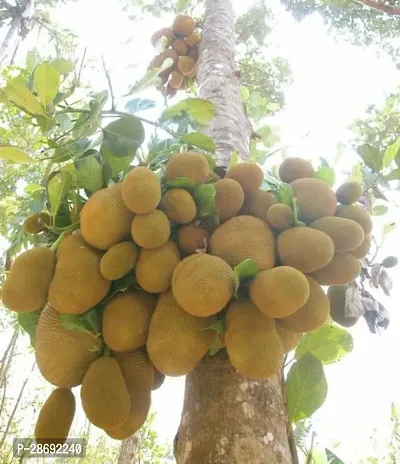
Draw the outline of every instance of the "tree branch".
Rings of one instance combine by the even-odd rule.
[[[373,0],[354,0],[355,2],[371,8],[389,15],[396,16],[400,16],[400,7],[395,7],[381,3],[379,3]]]
[[[101,56],[102,60],[102,63],[105,74],[108,84],[110,92],[111,98],[111,110],[114,111],[115,111],[116,106],[115,103],[115,98],[112,83],[110,74],[105,62],[104,55]]]

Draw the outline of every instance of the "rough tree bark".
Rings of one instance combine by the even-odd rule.
[[[138,460],[137,452],[138,446],[138,441],[139,439],[137,435],[134,435],[122,441],[118,462],[118,464],[137,464]]]
[[[206,357],[187,378],[184,403],[181,422],[175,441],[174,452],[178,464],[293,464],[288,441],[287,416],[282,393],[282,385],[278,376],[262,381],[254,381],[236,372],[228,362],[225,351],[212,358]],[[207,131],[216,140],[217,152],[216,159],[218,165],[228,166],[231,151],[238,151],[243,159],[248,159],[248,142],[251,129],[245,116],[239,94],[239,82],[235,68],[234,55],[234,24],[231,0],[206,0],[206,12],[204,22],[198,75],[200,96],[214,102],[218,113]]]

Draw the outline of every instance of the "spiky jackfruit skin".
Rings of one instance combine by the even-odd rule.
[[[206,254],[198,254],[184,259],[176,266],[172,279],[172,290],[174,297],[180,306],[191,315],[202,317],[210,316],[219,312],[224,308],[233,295],[235,287],[234,273],[231,267],[224,261],[217,257]]]
[[[129,236],[130,232],[131,223],[134,216],[125,205],[122,199],[121,190],[121,184],[115,184],[114,186],[100,190],[93,194],[85,204],[80,213],[80,221],[81,232],[83,237],[87,243],[101,250],[105,250]]]
[[[180,224],[186,224],[191,222],[195,219],[197,212],[196,204],[190,193],[184,189],[180,188],[172,188],[165,193],[160,204],[160,209],[164,211],[170,221]]]
[[[100,265],[102,257],[102,253],[90,246],[76,233],[65,238],[58,251],[58,257],[54,277],[50,285],[49,292],[49,302],[58,312],[68,314],[81,314],[91,309],[105,297],[111,287],[111,282],[103,277],[100,272]]]
[[[330,303],[330,313],[331,317],[335,322],[344,327],[352,327],[357,323],[358,319],[357,317],[346,317],[345,315],[346,297],[347,285],[335,285],[329,287],[327,293]]]
[[[254,259],[262,270],[271,269],[275,264],[275,241],[270,227],[260,219],[252,216],[238,216],[229,220],[216,229],[210,239],[210,253],[215,256],[219,257],[225,261],[232,267],[236,266],[246,259]]]
[[[123,241],[111,247],[102,257],[100,263],[100,272],[104,278],[111,281],[120,279],[134,268],[138,257],[138,250],[135,244],[127,241]]]
[[[183,76],[190,76],[192,73],[195,66],[195,63],[193,59],[188,56],[182,56],[178,58],[177,67],[180,72]]]
[[[173,30],[171,27],[167,27],[159,30],[154,33],[151,37],[151,42],[153,46],[155,46],[158,40],[162,37],[166,37],[167,41],[167,46],[168,46],[172,43],[174,34]]]
[[[168,241],[170,234],[170,224],[168,218],[164,212],[159,210],[153,212],[145,215],[137,215],[132,222],[131,232],[132,237],[136,244],[143,248],[150,249],[156,248],[162,246]]]
[[[245,193],[257,191],[260,187],[262,183],[264,176],[263,172],[259,165],[251,162],[245,162],[241,163],[235,164],[229,168],[226,174],[225,178],[236,180],[242,187],[242,188]]]
[[[200,44],[200,36],[196,33],[194,32],[185,38],[185,41],[189,48],[190,47],[194,47]]]
[[[178,376],[185,375],[192,371],[198,363],[210,348],[215,338],[215,332],[211,330],[204,330],[216,321],[215,316],[201,318],[190,315],[180,307],[173,296],[172,291],[168,290],[160,295],[157,306],[152,318],[150,326],[147,344],[147,348],[150,359],[158,371],[167,376]]]
[[[305,275],[296,269],[288,266],[282,266],[258,273],[252,280],[249,286],[249,295],[252,302],[261,312],[270,317],[275,318],[283,318],[293,313],[306,303],[310,294],[309,284]]]
[[[52,392],[43,405],[40,411],[35,428],[35,439],[38,444],[62,444],[66,442],[75,413],[76,404],[74,396],[70,389],[58,388]]]
[[[279,176],[282,181],[289,184],[295,180],[302,178],[314,178],[316,173],[311,163],[304,159],[296,157],[292,157],[284,160],[281,164],[279,168]]]
[[[276,374],[280,369],[283,357],[283,345],[276,330],[274,319],[263,314],[249,300],[237,300],[229,305],[226,317],[226,327],[224,341],[232,365],[242,374],[254,379],[261,379],[270,377]]]
[[[159,180],[156,174],[146,167],[139,166],[131,170],[125,177],[121,185],[121,191],[123,200],[127,208],[131,211],[137,214],[147,214],[153,212],[159,204],[161,197],[161,188]],[[130,222],[128,233],[129,233],[131,224]]]
[[[154,380],[154,368],[151,363],[145,348],[141,347],[132,351],[124,353],[113,353],[113,357],[118,361],[129,393],[140,390],[145,390],[150,392],[153,386]]]
[[[286,329],[277,322],[276,325],[277,332],[282,342],[284,348],[284,352],[287,353],[293,350],[297,345],[302,337],[303,334],[301,333],[292,332]]]
[[[334,255],[334,245],[332,239],[326,234],[318,230],[307,227],[297,227],[286,230],[279,235],[277,241],[277,248],[279,257],[283,265],[294,267],[303,273],[311,273],[329,264]]]
[[[267,191],[260,190],[256,190],[255,192],[246,193],[243,206],[239,214],[254,216],[267,222],[267,214],[271,206],[278,203],[278,201],[272,193]]]
[[[152,388],[152,391],[158,390],[163,384],[165,380],[166,376],[160,372],[155,368],[154,369],[154,380]]]
[[[267,221],[270,226],[279,231],[282,231],[290,228],[294,226],[294,213],[292,208],[285,204],[273,204],[269,209],[267,213]]]
[[[3,303],[8,309],[19,312],[31,312],[43,308],[47,302],[47,298],[50,285],[53,278],[56,262],[56,254],[48,248],[41,247],[29,250],[24,252],[17,257],[13,264],[1,291],[1,299]]]
[[[205,251],[208,246],[208,242],[210,235],[208,231],[202,227],[200,227],[193,225],[185,225],[179,228],[177,236],[177,242],[182,255],[182,256],[186,256],[194,254],[197,250],[201,250]]]
[[[244,199],[244,193],[240,184],[236,180],[224,178],[225,179],[218,180],[214,185],[216,192],[216,206],[219,212],[220,222],[224,222],[236,216],[243,205]]]
[[[101,355],[103,345],[93,332],[93,336],[87,332],[79,331],[69,331],[65,329],[60,320],[60,315],[48,304],[41,313],[36,329],[36,336],[35,351],[37,364],[41,373],[46,380],[54,385],[63,388],[71,388],[81,384],[84,375],[91,363]]]
[[[173,22],[173,26],[172,26],[174,33],[178,35],[183,37],[187,37],[191,34],[192,34],[196,26],[196,22],[195,21],[191,16],[185,15],[180,15],[176,16]]]
[[[80,392],[82,405],[84,412],[91,423],[96,426],[106,430],[111,430],[122,425],[128,417],[130,410],[130,398],[121,369],[116,359],[109,357],[102,357],[92,363],[84,376]]]
[[[309,276],[306,276],[310,287],[310,295],[308,301],[299,310],[287,317],[276,321],[284,328],[290,331],[300,333],[312,331],[322,326],[329,319],[330,311],[330,304],[328,298],[321,287],[314,279]]]
[[[330,263],[326,266],[312,273],[311,276],[321,285],[341,285],[349,283],[355,279],[360,274],[361,268],[361,264],[359,260],[350,254],[336,254]]]
[[[155,305],[155,301],[149,300],[146,296],[139,292],[133,290],[118,294],[107,304],[103,313],[102,328],[102,332],[105,343],[111,349],[116,352],[128,352],[145,345],[150,321]]]
[[[372,241],[371,235],[365,235],[365,237],[362,243],[355,249],[351,251],[349,253],[359,259],[361,259],[368,255],[369,252],[371,247]]]
[[[357,222],[347,219],[339,217],[325,217],[317,220],[310,224],[310,227],[321,231],[330,236],[334,244],[336,253],[344,253],[352,251],[362,243],[364,239],[364,232],[361,226]]]
[[[184,40],[182,39],[175,39],[172,44],[173,51],[174,49],[178,55],[179,56],[186,56],[188,52],[188,47]]]
[[[336,192],[336,196],[339,203],[346,205],[352,204],[358,201],[362,194],[362,185],[356,182],[346,182],[340,186]]]
[[[197,186],[205,182],[210,173],[209,163],[203,154],[197,152],[189,151],[190,152],[175,153],[169,160],[166,167],[166,179],[169,181],[181,177],[185,177],[191,179]]]
[[[335,194],[328,184],[320,179],[310,178],[301,178],[290,183],[290,185],[293,189],[296,199],[296,204],[299,209],[299,219],[307,223],[312,222],[321,217],[334,216],[337,204],[337,202]]]
[[[354,205],[338,205],[336,211],[335,216],[350,219],[356,222],[363,228],[365,235],[369,235],[371,233],[373,226],[372,220],[368,213],[364,210],[358,206]]]
[[[161,293],[167,290],[171,285],[173,272],[180,260],[180,254],[176,245],[173,241],[169,241],[165,244],[158,248],[150,250],[142,249],[136,266],[136,279],[142,289],[150,293]]]
[[[24,221],[23,225],[23,229],[25,233],[30,234],[34,234],[32,235],[38,234],[46,230],[46,224],[48,227],[51,223],[51,216],[46,213],[37,213],[30,216]]]

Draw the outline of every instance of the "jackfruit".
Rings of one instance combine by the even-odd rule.
[[[116,352],[128,352],[145,345],[150,321],[155,305],[147,298],[137,291],[131,290],[116,295],[106,306],[103,313],[102,330],[103,337],[106,344],[110,349]]]
[[[147,214],[153,212],[159,204],[161,197],[161,189],[160,182],[156,174],[146,167],[139,166],[130,171],[123,180],[121,190],[124,203],[132,212],[139,214]]]
[[[306,303],[310,294],[309,284],[305,276],[301,272],[294,268],[287,266],[282,266],[258,273],[251,281],[249,287],[249,295],[252,302],[261,312],[270,317],[277,318],[283,318],[293,313]]]
[[[295,268],[304,273],[311,273],[326,266],[333,259],[334,253],[334,245],[332,239],[325,233],[318,230],[307,227],[297,227],[286,230],[279,235],[277,241],[277,248],[279,257],[283,265],[290,266]]]
[[[124,241],[112,246],[102,257],[100,263],[100,271],[103,277],[108,280],[117,280],[121,278],[133,269],[136,263],[138,255],[138,250],[135,244],[127,241]]]
[[[355,221],[339,217],[324,217],[317,220],[310,224],[310,227],[321,231],[330,236],[334,244],[336,253],[345,253],[353,250],[359,246],[364,240],[364,232],[361,226]]]
[[[131,223],[134,216],[125,205],[122,199],[121,190],[121,184],[115,184],[114,186],[100,190],[93,194],[85,204],[82,209],[80,215],[80,228],[82,235],[86,242],[98,249],[105,250],[129,236]]]
[[[183,39],[175,39],[172,44],[173,51],[174,49],[178,55],[179,56],[186,56],[188,52],[188,47]]]
[[[296,199],[296,204],[299,209],[299,220],[306,222],[311,222],[321,217],[334,216],[337,203],[335,194],[328,184],[320,179],[310,178],[302,178],[294,181],[289,185],[293,188]]]
[[[23,226],[23,231],[28,234],[38,234],[46,230],[46,226],[49,226],[51,223],[51,217],[46,213],[37,213],[30,216],[24,221]]]
[[[350,251],[350,254],[354,256],[359,259],[361,259],[368,255],[369,252],[371,247],[371,235],[365,235],[365,237],[362,243],[355,249]]]
[[[191,225],[186,225],[179,228],[177,235],[177,242],[182,255],[183,256],[187,256],[193,254],[198,250],[206,251],[210,235],[207,230],[199,226]]]
[[[301,333],[292,332],[286,329],[277,322],[276,325],[277,332],[282,342],[284,348],[284,352],[287,353],[293,350],[297,345],[302,337],[303,334]]]
[[[155,32],[151,37],[151,42],[153,46],[155,46],[158,40],[162,37],[166,37],[167,41],[167,46],[168,46],[172,43],[174,34],[172,28],[170,27],[165,27]]]
[[[200,47],[196,46],[192,48],[191,48],[189,52],[188,51],[188,56],[192,58],[193,59],[195,63],[197,63],[199,59],[199,48]]]
[[[102,257],[102,253],[91,247],[78,235],[73,235],[66,237],[60,246],[58,256],[54,277],[50,285],[49,292],[49,302],[59,313],[74,314],[80,314],[85,312],[92,308],[106,296],[111,286],[111,282],[103,277],[100,272],[100,264]],[[61,251],[68,249],[68,253]]]
[[[177,67],[179,71],[180,71],[183,76],[188,76],[192,73],[195,66],[195,63],[193,59],[188,56],[182,56],[178,58]]]
[[[173,71],[170,76],[168,83],[169,86],[174,89],[180,89],[184,79],[183,75],[178,71]]]
[[[166,167],[166,177],[167,181],[173,180],[180,177],[185,177],[190,179],[197,185],[204,183],[207,179],[210,173],[209,163],[203,154],[191,151],[187,152],[175,153],[169,160]]]
[[[74,396],[70,389],[58,388],[52,392],[43,405],[40,411],[35,428],[35,439],[38,444],[62,444],[66,442],[75,413],[76,404]]]
[[[84,376],[80,392],[82,405],[84,411],[87,417],[92,424],[103,429],[109,430],[114,429],[122,425],[128,417],[130,410],[130,398],[121,369],[116,359],[109,357],[102,357],[92,363]]]
[[[352,204],[358,201],[362,194],[362,185],[357,182],[346,182],[340,186],[336,192],[336,196],[339,203],[346,205]]]
[[[332,319],[337,323],[344,327],[351,327],[355,325],[358,321],[358,317],[346,317],[345,313],[346,299],[346,293],[348,286],[346,285],[335,285],[329,287],[327,293],[330,303],[330,314]]]
[[[233,295],[235,287],[234,273],[231,267],[224,261],[217,257],[206,254],[198,254],[186,258],[179,263],[175,269],[172,279],[172,290],[174,297],[180,306],[191,315],[201,317],[205,317],[217,313],[225,307]]]
[[[310,296],[307,302],[299,310],[287,317],[276,321],[280,324],[287,330],[299,333],[308,332],[318,328],[325,324],[329,317],[330,311],[330,304],[328,298],[321,287],[314,279],[309,276],[306,276],[310,287]]]
[[[193,33],[194,30],[196,26],[196,24],[195,20],[191,17],[187,15],[179,15],[175,17],[173,24],[173,29],[174,33],[180,36],[186,37]]]
[[[215,316],[198,318],[189,314],[180,307],[173,296],[172,291],[168,290],[160,295],[156,309],[151,320],[147,344],[147,348],[150,359],[158,371],[165,375],[172,376],[178,376],[185,375],[192,371],[198,363],[211,347],[215,337],[215,332],[212,330],[205,330],[216,321]]]
[[[171,286],[172,276],[174,270],[180,260],[180,254],[176,245],[173,241],[169,241],[165,244],[158,248],[150,250],[142,249],[136,266],[136,279],[142,289],[150,293],[161,293],[165,291]]]
[[[185,41],[187,45],[189,48],[198,46],[200,42],[200,36],[196,32],[192,32],[190,35],[185,38]]]
[[[170,224],[168,218],[165,213],[159,210],[155,210],[154,212],[143,215],[137,215],[133,220],[131,229],[132,237],[136,244],[143,248],[150,249],[156,248],[162,246],[168,241],[170,234]]]
[[[54,273],[56,262],[56,254],[48,248],[41,247],[25,251],[16,258],[2,288],[1,297],[2,302],[8,309],[19,312],[31,312],[43,308],[46,303],[49,289]]]
[[[163,384],[165,380],[166,376],[160,372],[155,368],[154,369],[154,380],[152,388],[153,391],[158,390]]]
[[[302,178],[314,178],[316,173],[311,163],[304,159],[297,157],[292,157],[284,160],[281,164],[279,168],[279,176],[282,181],[289,184],[295,180]]]
[[[283,345],[276,330],[274,319],[263,314],[249,300],[235,300],[228,308],[226,319],[226,327],[224,341],[231,362],[234,368],[244,375],[251,378],[256,379],[268,378],[276,374],[281,368],[283,357]]]
[[[255,192],[246,193],[243,206],[239,214],[254,216],[267,222],[267,215],[269,208],[273,205],[278,203],[278,201],[272,193],[267,191],[260,190],[256,190]]]
[[[311,276],[321,285],[341,285],[346,284],[354,280],[360,273],[361,269],[361,265],[359,260],[350,254],[336,254],[330,263],[326,266],[312,273]]]
[[[182,188],[172,188],[165,193],[161,201],[160,209],[165,212],[171,222],[174,222],[180,224],[186,224],[193,221],[196,217],[197,211],[196,203],[189,192]]]
[[[141,390],[151,391],[154,381],[154,368],[151,363],[145,348],[141,347],[132,351],[124,353],[113,353],[113,357],[118,361],[129,393]]]
[[[371,217],[369,216],[367,212],[358,206],[354,205],[338,205],[336,211],[335,216],[350,219],[356,222],[363,228],[365,235],[367,235],[371,233],[373,225]]]
[[[285,204],[274,204],[268,209],[267,216],[267,221],[270,226],[277,230],[282,231],[290,228],[294,226],[294,213],[292,208]]]
[[[60,315],[48,304],[41,313],[36,329],[35,350],[37,364],[42,375],[49,382],[61,388],[71,388],[81,384],[84,375],[91,363],[101,355],[102,348],[102,344],[95,334],[91,334],[83,331],[70,331],[64,328],[60,320]]]
[[[262,183],[264,176],[262,169],[257,164],[250,162],[245,162],[241,163],[235,164],[229,168],[226,174],[225,178],[235,179],[242,186],[244,193],[253,192],[259,189]]]
[[[215,182],[214,186],[216,190],[216,206],[219,212],[220,221],[224,222],[236,216],[243,205],[244,199],[244,193],[240,184],[236,180],[224,178]]]
[[[269,226],[259,218],[248,216],[238,216],[229,220],[216,229],[212,235],[210,241],[210,253],[221,258],[225,261],[232,267],[236,266],[246,259],[253,259],[262,270],[270,269],[274,267],[275,263],[275,244],[273,235]]]

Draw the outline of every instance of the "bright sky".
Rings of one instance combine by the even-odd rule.
[[[374,53],[343,43],[336,42],[328,36],[320,17],[314,16],[299,24],[294,23],[290,15],[283,11],[274,0],[279,24],[272,36],[274,49],[290,59],[294,83],[287,93],[287,107],[278,119],[283,146],[289,144],[310,131],[309,136],[284,153],[316,160],[321,156],[333,161],[336,157],[338,144],[348,140],[348,127],[357,117],[361,117],[367,105],[383,101],[384,92],[392,92],[399,83],[399,73],[388,58],[377,58]],[[385,453],[390,429],[390,401],[400,402],[400,382],[395,364],[400,348],[400,315],[396,304],[400,296],[399,288],[396,284],[391,298],[379,297],[390,313],[391,323],[388,331],[380,336],[371,336],[363,320],[352,331],[355,347],[353,353],[340,362],[326,369],[329,386],[328,400],[314,417],[314,426],[321,444],[332,447],[334,443],[339,443],[336,453],[348,464],[358,464],[361,457]],[[121,14],[117,1],[80,0],[76,4],[69,2],[57,11],[55,17],[77,33],[80,38],[80,53],[86,45],[90,55],[103,53],[110,69],[115,88],[120,95],[141,76],[154,53],[148,39],[153,31],[171,22],[171,16],[151,19],[138,24],[132,24]],[[162,438],[172,441],[179,424],[184,387],[184,378],[168,379],[162,388],[153,395],[153,406],[157,413],[156,428]],[[381,257],[391,254],[399,254],[399,231],[395,232],[388,238]],[[102,73],[88,70],[85,76],[95,87],[104,88],[106,84]],[[355,154],[348,150],[339,160],[338,167],[348,169],[356,159]],[[395,220],[396,211],[375,223],[378,236],[383,224]],[[241,13],[251,3],[234,0],[236,14]],[[391,272],[395,281],[400,282],[400,271]],[[282,153],[272,159],[272,164],[277,164]],[[157,94],[149,92],[156,99]]]

